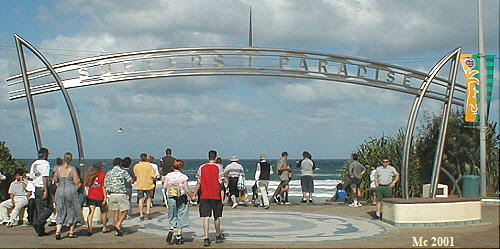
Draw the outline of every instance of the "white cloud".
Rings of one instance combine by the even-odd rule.
[[[247,0],[187,1],[177,0],[131,1],[69,0],[56,3],[55,10],[44,6],[39,7],[37,20],[46,23],[48,27],[65,31],[56,36],[32,41],[36,47],[62,49],[42,51],[55,63],[98,54],[160,48],[210,46],[246,46],[248,30],[248,6],[252,5],[254,16],[254,45],[261,47],[294,48],[312,51],[352,55],[369,58],[394,58],[433,57],[427,62],[417,63],[413,60],[410,67],[426,72],[441,57],[454,47],[461,46],[468,50],[475,50],[476,40],[475,1],[406,1],[370,0],[358,1],[310,0]],[[209,143],[235,153],[236,142],[229,142],[226,136],[237,137],[239,142],[252,148],[241,148],[255,154],[262,148],[293,146],[298,151],[300,146],[309,146],[327,157],[348,151],[364,137],[398,129],[405,124],[409,107],[413,98],[408,95],[371,88],[342,84],[332,84],[319,81],[297,80],[277,81],[272,78],[253,78],[190,77],[147,80],[70,90],[84,131],[92,138],[88,143],[95,155],[106,150],[96,141],[117,139],[107,133],[119,127],[147,136],[152,141],[149,150],[157,146],[156,136],[170,139],[184,145],[183,150],[190,151]],[[70,131],[69,117],[59,93],[36,97],[37,110],[41,113],[43,131],[50,135],[58,134],[58,130]],[[0,116],[0,128],[8,139],[15,140],[13,124],[24,122],[22,137],[30,139],[29,118],[24,100],[7,101],[6,86],[0,84]],[[498,55],[498,0],[485,0],[486,49]],[[0,78],[18,72],[17,58],[14,52],[0,59]],[[424,106],[425,110],[439,111],[440,105],[430,103]],[[41,64],[28,55],[30,68]],[[310,134],[311,141],[302,143],[302,134]],[[332,152],[331,147],[339,148],[340,152]],[[498,108],[498,97],[492,107]],[[20,142],[15,148],[24,147]],[[272,138],[279,135],[281,140]],[[175,134],[165,132],[174,130]]]
[[[315,81],[310,82],[293,84],[286,85],[280,95],[287,100],[303,104],[323,105],[333,105],[354,104],[359,107],[374,105],[385,105],[389,102],[394,105],[397,105],[402,95],[385,90],[381,90],[373,88],[360,86],[330,83]]]

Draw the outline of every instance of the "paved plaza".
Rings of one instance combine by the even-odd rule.
[[[398,232],[395,228],[380,221],[366,219],[364,218],[304,212],[295,212],[280,210],[274,210],[254,209],[250,210],[246,209],[226,209],[224,213],[223,222],[223,232],[226,236],[228,242],[259,243],[288,243],[340,241],[383,236],[393,235]],[[162,214],[151,220],[139,221],[138,216],[126,223],[133,225],[143,225],[141,232],[156,234],[161,234],[165,233],[165,227],[168,223],[168,218],[166,214]],[[185,236],[187,240],[202,240],[203,236],[202,219],[199,218],[197,212],[191,212],[191,225]],[[211,225],[211,232],[214,231],[213,225]]]
[[[483,223],[475,225],[461,226],[416,228],[400,227],[396,228],[379,221],[371,219],[370,213],[374,211],[374,206],[365,206],[357,208],[333,205],[290,205],[282,206],[272,205],[269,210],[253,207],[240,207],[233,209],[226,207],[222,221],[223,232],[227,235],[227,242],[220,244],[213,243],[209,248],[395,248],[407,248],[412,247],[413,237],[428,239],[435,237],[453,237],[455,247],[478,248],[499,248],[499,205],[482,205],[482,211]],[[104,234],[99,232],[99,227],[94,228],[95,233],[90,237],[84,236],[85,227],[81,226],[77,228],[77,234],[81,236],[75,239],[65,238],[59,241],[55,240],[53,226],[46,229],[52,235],[45,237],[37,237],[32,227],[23,225],[12,228],[0,226],[0,247],[5,248],[118,248],[180,248],[175,245],[169,246],[164,242],[168,226],[165,207],[154,207],[154,219],[140,222],[136,213],[133,219],[125,221],[124,225],[125,237],[115,237],[112,232]],[[199,217],[197,207],[190,207],[191,226],[185,230],[186,243],[181,247],[196,248],[203,248],[201,221]],[[215,238],[213,224],[210,228],[210,238]],[[138,212],[135,206],[133,211]]]

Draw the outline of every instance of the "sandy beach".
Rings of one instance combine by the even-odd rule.
[[[499,206],[482,204],[482,223],[476,225],[427,228],[394,228],[391,233],[387,235],[341,241],[304,242],[282,243],[260,243],[256,241],[252,243],[245,243],[228,241],[220,244],[213,243],[210,247],[219,248],[365,248],[369,247],[392,248],[412,247],[414,237],[422,237],[429,240],[433,237],[453,237],[454,247],[477,248],[499,248]],[[75,239],[65,238],[58,242],[53,237],[54,229],[49,227],[47,230],[52,236],[38,238],[32,227],[22,225],[12,228],[0,227],[0,235],[1,247],[8,248],[17,248],[21,247],[28,248],[56,248],[61,247],[84,248],[147,248],[182,247],[196,248],[203,247],[201,239],[187,239],[185,244],[181,246],[174,245],[168,246],[165,242],[166,229],[168,221],[163,221],[165,230],[160,227],[157,233],[145,233],[141,225],[132,225],[130,220],[124,224],[125,236],[121,238],[113,236],[113,233],[104,234],[95,232],[91,237],[81,236]],[[374,210],[374,206],[365,206],[357,208],[335,205],[273,205],[270,210],[283,212],[324,214],[351,217],[372,222],[381,222],[371,220],[370,212]],[[260,213],[262,209],[254,207],[238,207],[238,212],[245,212]],[[155,216],[164,215],[166,207],[153,207]],[[191,217],[198,217],[198,207],[190,207]],[[231,235],[231,231],[224,229],[224,218],[222,222],[223,233]],[[77,234],[83,234],[85,227],[81,226],[77,229]],[[228,213],[232,212],[231,208],[225,207]],[[184,232],[188,234],[191,230],[187,228]],[[279,231],[275,232],[279,235]]]

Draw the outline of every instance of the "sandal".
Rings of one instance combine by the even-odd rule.
[[[70,238],[76,238],[77,236],[73,233],[69,233],[67,237]]]
[[[58,232],[56,232],[55,235],[55,239],[57,240],[61,240],[62,238],[60,233]]]
[[[147,214],[147,218],[148,220],[152,220],[152,213],[147,213],[146,216]]]
[[[103,233],[107,233],[111,232],[111,228],[110,230],[108,227],[104,227],[102,231]]]

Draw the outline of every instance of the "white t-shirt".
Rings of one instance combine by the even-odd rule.
[[[313,161],[308,158],[304,158],[301,163],[301,175],[306,176],[312,176],[313,174],[313,169],[314,165]]]
[[[50,164],[47,160],[41,159],[37,159],[39,160],[34,161],[30,169],[30,175],[33,179],[33,183],[35,187],[42,187],[44,186],[43,181],[43,177],[48,176],[46,177],[50,176]]]
[[[371,170],[370,175],[370,188],[376,188],[375,181],[376,174],[376,170]]]
[[[186,189],[183,188],[184,184],[188,181],[188,176],[179,171],[175,171],[168,173],[164,178],[168,185],[175,185],[179,186],[179,188],[181,195],[184,194],[186,194]]]
[[[30,199],[35,199],[35,187],[33,183],[33,181],[27,181],[26,191],[31,192],[31,194],[29,198]]]
[[[154,163],[150,163],[150,164],[153,168],[155,172],[157,178],[160,174],[159,173],[158,165]]]

